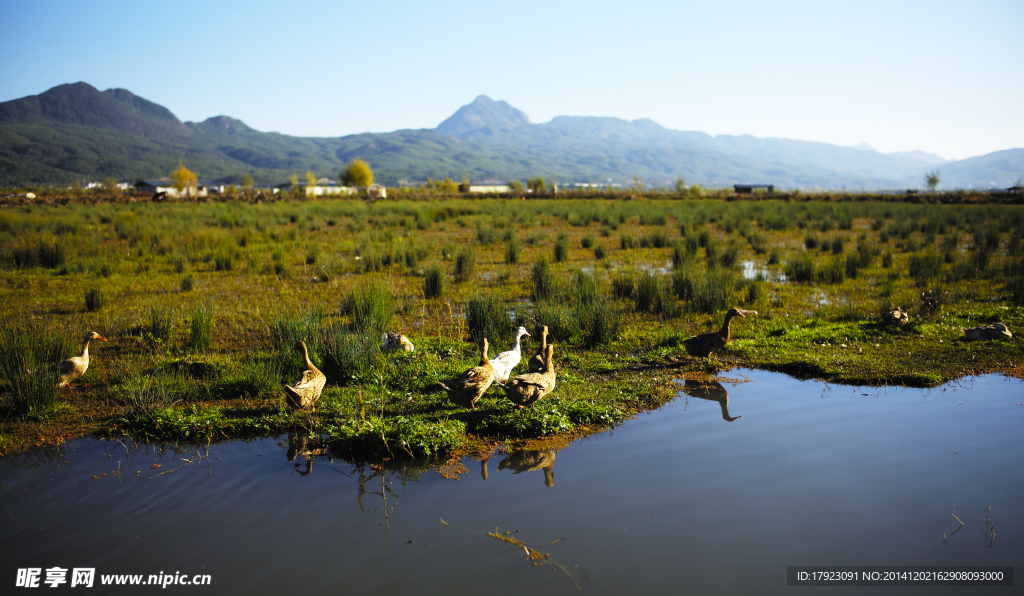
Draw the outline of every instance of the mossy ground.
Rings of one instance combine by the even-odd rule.
[[[335,454],[373,460],[486,452],[501,441],[515,448],[538,448],[606,427],[673,398],[672,378],[708,375],[738,365],[842,383],[930,386],[965,375],[994,372],[1024,377],[1024,350],[1019,340],[963,343],[961,328],[996,321],[1021,329],[1021,207],[1013,205],[918,205],[881,203],[595,200],[378,202],[346,201],[246,204],[84,205],[28,207],[0,211],[0,322],[14,327],[32,321],[74,339],[94,329],[111,341],[93,346],[89,372],[52,407],[17,408],[6,383],[0,406],[0,454],[92,433],[157,441],[199,441],[290,432],[323,435]],[[435,384],[475,364],[478,357],[464,313],[470,297],[500,296],[510,319],[492,324],[506,335],[491,338],[492,354],[508,348],[515,324],[559,327],[555,335],[558,388],[533,409],[520,412],[494,386],[474,411],[452,405]],[[290,336],[352,328],[353,315],[341,306],[351,291],[382,282],[391,293],[387,329],[404,331],[416,345],[416,352],[374,356],[333,375],[315,414],[287,412],[279,383],[294,381],[299,358],[288,350]],[[734,304],[760,313],[733,323],[733,341],[713,360],[691,358],[680,348],[683,338],[720,327],[725,309]],[[607,302],[596,315],[618,319],[611,336],[589,335],[572,313],[579,279],[592,279]],[[547,299],[536,296],[533,264],[542,257],[548,261],[554,287]],[[898,305],[910,311],[911,324],[901,329],[880,324],[880,312]],[[199,305],[212,308],[210,346],[194,340]],[[441,297],[424,298],[425,271],[433,266],[443,271]],[[473,252],[468,281],[455,283],[456,254]],[[809,281],[780,280],[802,258],[811,265]],[[622,292],[624,276],[649,272],[653,278]],[[94,289],[106,299],[98,309],[88,310],[84,296]],[[708,299],[694,290],[694,280],[714,280]],[[327,344],[313,348],[313,361],[322,362]],[[379,343],[366,333],[366,347]]]

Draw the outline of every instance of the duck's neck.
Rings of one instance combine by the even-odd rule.
[[[514,348],[514,350],[517,354],[522,352],[521,351],[521,340],[522,334],[517,334],[516,341]]]
[[[305,365],[308,368],[312,366],[308,353],[308,349],[305,344],[302,344],[302,353]]]
[[[90,344],[91,338],[86,338],[83,342],[81,355],[80,356],[81,358],[88,359],[88,349]]]
[[[480,366],[490,366],[490,362],[488,356],[488,347],[485,343],[482,349],[482,351]]]
[[[735,315],[731,313],[726,315],[724,323],[721,332],[728,342],[730,335],[730,321]]]
[[[543,358],[546,353],[547,343],[547,333],[542,333],[542,342],[540,347],[537,353]]]

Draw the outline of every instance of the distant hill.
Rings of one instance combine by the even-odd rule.
[[[1023,175],[1021,148],[954,162],[919,151],[885,155],[868,146],[842,147],[823,143],[669,130],[647,118],[630,121],[614,118],[559,116],[546,123],[532,124],[526,114],[504,102],[480,96],[433,129],[358,134],[341,137],[298,137],[257,131],[229,116],[216,116],[199,123],[179,121],[169,110],[122,89],[100,91],[83,82],[58,86],[41,94],[0,103],[0,186],[27,184],[68,184],[76,180],[100,180],[108,175],[119,180],[167,176],[180,159],[204,180],[234,182],[247,172],[262,186],[280,183],[309,169],[319,176],[336,176],[346,162],[357,157],[368,160],[379,180],[389,185],[443,177],[505,180],[535,176],[554,177],[561,182],[629,181],[641,175],[649,185],[662,186],[682,176],[690,183],[719,186],[742,182],[771,183],[784,187],[866,189],[920,187],[926,172],[939,168],[943,187],[1009,186]]]

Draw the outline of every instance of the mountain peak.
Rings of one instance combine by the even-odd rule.
[[[436,128],[437,132],[453,136],[466,136],[471,133],[488,129],[492,131],[508,130],[516,127],[530,124],[528,116],[523,112],[513,107],[503,100],[496,102],[485,95],[480,95],[471,103],[463,106]]]

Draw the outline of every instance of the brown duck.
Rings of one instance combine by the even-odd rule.
[[[88,368],[89,364],[89,353],[88,351],[91,340],[108,341],[97,333],[93,331],[84,336],[83,341],[81,354],[79,356],[68,358],[57,364],[50,366],[47,370],[48,374],[53,374],[58,380],[58,387],[70,387],[70,383],[84,374]]]
[[[688,354],[695,357],[705,358],[722,349],[730,340],[730,322],[733,317],[737,316],[744,317],[748,314],[756,315],[757,311],[746,311],[735,308],[732,308],[727,312],[723,326],[719,331],[708,332],[690,338],[684,341],[683,344]]]
[[[548,327],[544,325],[541,335],[541,345],[534,356],[528,361],[528,373],[543,373],[546,367],[545,361],[547,349],[547,340],[549,336]]]
[[[438,383],[447,393],[450,400],[458,405],[473,409],[482,395],[490,386],[494,380],[495,372],[488,358],[488,341],[484,337],[482,347],[480,364],[466,371],[457,377]]]
[[[308,350],[304,341],[299,341],[294,345],[294,350],[299,351],[303,356],[305,367],[299,379],[291,386],[284,386],[288,403],[292,409],[302,409],[307,408],[314,409],[317,402],[326,383],[326,377],[309,359]]]
[[[544,373],[529,373],[518,376],[501,386],[509,400],[521,408],[534,405],[540,399],[555,389],[556,377],[553,365],[553,345],[548,345],[546,350]]]
[[[554,487],[553,464],[556,458],[556,451],[551,450],[547,451],[512,452],[498,464],[498,472],[504,469],[512,469],[514,474],[538,470],[544,470],[544,484],[549,487]]]

